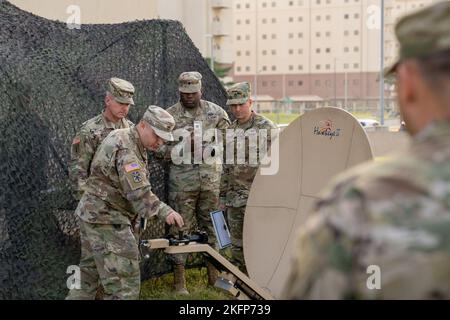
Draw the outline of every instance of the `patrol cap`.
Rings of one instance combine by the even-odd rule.
[[[227,90],[227,97],[228,99],[226,103],[227,105],[242,104],[246,103],[250,98],[251,94],[251,87],[249,83],[247,82],[240,82],[242,83],[237,83],[231,87]]]
[[[450,1],[444,1],[428,7],[410,15],[406,16],[399,21],[396,26],[395,32],[400,45],[399,60],[386,70],[385,75],[388,76],[395,72],[398,65],[407,58],[419,58],[445,50],[450,49]]]
[[[116,101],[123,104],[127,104],[134,105],[133,97],[135,90],[134,86],[129,82],[125,80],[113,77],[108,81],[107,90],[109,92],[113,95]]]
[[[142,119],[149,123],[152,128],[158,136],[167,141],[174,141],[174,136],[173,138],[172,131],[175,126],[175,121],[171,114],[162,108],[154,105],[150,105],[144,114]]]
[[[194,72],[184,72],[180,75],[178,80],[179,84],[179,91],[183,93],[195,93],[201,91],[202,85],[201,78],[202,80],[202,75],[198,72],[192,71]]]

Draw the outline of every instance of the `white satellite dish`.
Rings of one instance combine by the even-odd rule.
[[[366,134],[358,121],[346,111],[336,108],[322,108],[306,113],[295,121],[280,134],[279,157],[279,171],[274,175],[261,175],[261,168],[258,172],[253,183],[248,202],[244,221],[243,242],[245,259],[250,278],[267,290],[276,298],[280,298],[290,270],[292,252],[297,229],[304,222],[319,191],[337,174],[355,165],[373,158],[371,148]]]

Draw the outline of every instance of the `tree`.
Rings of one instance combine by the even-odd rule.
[[[227,87],[231,86],[235,83],[231,81],[229,81],[225,82],[231,69],[232,69],[232,66],[224,66],[220,64],[216,63],[214,63],[214,69],[213,71],[216,76],[219,80],[222,85],[222,86]],[[208,65],[211,65],[211,58],[208,57],[204,59],[206,61]]]

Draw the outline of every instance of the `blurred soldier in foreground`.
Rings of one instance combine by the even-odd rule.
[[[80,200],[83,193],[86,182],[90,172],[91,163],[97,148],[106,136],[112,131],[116,129],[128,128],[134,125],[132,122],[126,119],[130,105],[134,105],[133,96],[135,89],[132,84],[124,80],[117,78],[112,78],[108,81],[105,102],[105,109],[101,114],[83,123],[72,142],[71,151],[71,158],[69,166],[69,174],[73,192],[76,199]]]
[[[172,131],[175,124],[173,117],[163,109],[155,106],[150,106],[136,127],[116,130],[106,137],[98,149],[91,164],[91,174],[85,186],[85,191],[75,211],[80,220],[81,242],[81,289],[72,289],[66,299],[94,299],[99,283],[103,285],[105,299],[139,299],[140,285],[139,253],[136,239],[132,231],[132,222],[140,218],[147,219],[155,215],[170,225],[176,223],[179,227],[183,227],[183,220],[180,215],[158,199],[152,192],[148,178],[147,161],[147,149],[155,150],[166,141],[173,140]]]
[[[209,129],[218,129],[224,131],[230,123],[227,113],[219,106],[209,101],[201,100],[202,78],[201,74],[197,72],[184,72],[178,77],[180,101],[166,110],[174,117],[176,125],[174,129],[183,129],[192,136],[183,138],[190,144],[186,150],[192,151],[188,156],[188,163],[174,164],[172,152],[174,147],[179,141],[163,146],[159,151],[159,155],[170,161],[169,188],[169,204],[183,216],[186,226],[184,230],[191,231],[194,223],[202,230],[207,232],[210,246],[216,247],[216,241],[210,213],[217,210],[219,206],[219,199],[220,179],[222,168],[220,163],[206,164],[203,160],[204,150],[217,142],[203,142],[202,133]],[[188,294],[185,283],[185,266],[187,255],[182,255],[171,255],[174,265],[174,291],[180,294]],[[208,277],[209,284],[213,285],[217,277],[217,271],[212,264],[207,263]],[[177,156],[184,157],[187,155],[177,154]],[[193,136],[199,134],[198,140]]]
[[[263,116],[255,113],[252,109],[251,90],[249,83],[244,82],[236,84],[227,90],[228,99],[227,104],[236,119],[231,125],[229,129],[235,130],[235,135],[242,138],[243,143],[239,144],[239,138],[227,142],[227,149],[234,149],[234,158],[232,164],[225,164],[221,180],[220,200],[222,209],[226,208],[232,243],[232,253],[231,262],[240,268],[243,272],[247,273],[244,259],[242,237],[244,216],[247,202],[251,186],[254,178],[259,167],[260,162],[266,150],[260,150],[261,140],[259,145],[253,146],[249,145],[249,135],[253,135],[256,141],[258,141],[259,131],[263,129],[267,130],[267,147],[270,147],[271,129],[277,128],[270,120]],[[245,162],[242,164],[238,164],[237,157],[239,148],[245,148]],[[250,163],[250,152],[254,153],[256,163]]]
[[[388,72],[396,74],[398,101],[407,130],[413,139],[412,145],[407,152],[380,163],[368,163],[338,177],[331,186],[323,192],[314,212],[299,231],[294,263],[285,290],[285,297],[299,299],[450,299],[450,57],[450,1],[445,1],[403,18],[396,26],[396,34],[400,43],[400,59]]]

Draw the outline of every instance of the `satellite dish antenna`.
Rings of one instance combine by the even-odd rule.
[[[279,171],[273,175],[261,175],[261,167],[254,180],[248,201],[244,222],[243,243],[245,259],[250,278],[276,298],[280,298],[290,270],[292,252],[297,229],[305,221],[320,190],[337,174],[355,165],[373,158],[367,135],[359,123],[350,113],[338,108],[321,108],[306,113],[291,124],[280,134],[279,149]]]

